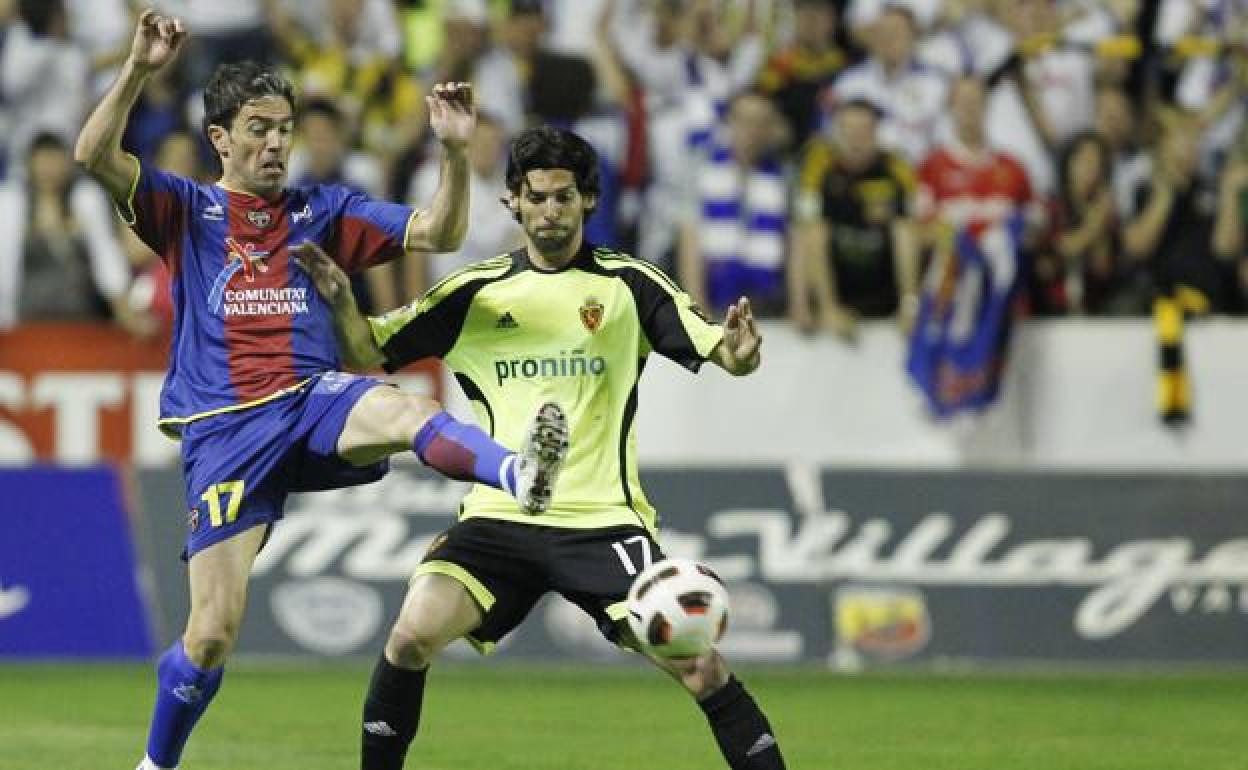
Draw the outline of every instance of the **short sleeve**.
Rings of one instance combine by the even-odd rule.
[[[620,274],[632,292],[637,308],[640,323],[652,350],[696,373],[723,338],[723,328],[710,322],[692,298],[659,269],[649,264],[634,260]]]
[[[374,340],[384,356],[383,367],[389,372],[394,372],[415,361],[428,357],[445,358],[454,347],[463,328],[473,299],[482,286],[506,273],[511,267],[510,257],[501,257],[470,266],[449,276],[432,288],[423,298],[381,316],[368,318]]]
[[[336,212],[333,231],[326,246],[327,250],[347,273],[356,273],[374,265],[389,261],[404,254],[407,229],[414,212],[410,206],[371,199],[361,193],[338,187],[331,187],[326,190]]]
[[[161,170],[150,164],[143,164],[138,158],[131,156],[136,168],[135,177],[127,198],[116,203],[119,214],[145,244],[164,259],[168,261],[185,229],[188,211],[196,189],[194,181]]]
[[[450,331],[444,311],[430,305],[427,297],[391,311],[379,317],[368,318],[374,340],[383,354],[383,368],[389,372],[394,372],[415,361],[429,357],[444,357],[454,345],[455,337]]]

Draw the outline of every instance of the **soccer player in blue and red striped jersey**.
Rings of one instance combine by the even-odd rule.
[[[527,511],[544,511],[567,446],[565,417],[557,405],[543,405],[519,454],[509,452],[476,427],[455,421],[434,401],[389,387],[377,379],[341,372],[331,313],[296,259],[302,243],[319,244],[346,272],[355,272],[413,250],[444,251],[459,248],[467,224],[469,171],[464,149],[476,123],[468,84],[439,84],[427,99],[432,130],[444,148],[439,188],[425,211],[377,201],[334,185],[292,189],[285,186],[296,104],[292,87],[276,72],[251,62],[222,65],[205,87],[205,132],[221,161],[223,174],[216,184],[201,184],[143,164],[121,149],[120,137],[147,76],[174,59],[187,33],[180,20],[148,11],[139,18],[128,58],[117,80],[85,123],[74,155],[108,189],[135,233],[161,256],[171,271],[175,316],[170,366],[161,395],[161,429],[181,439],[189,533],[186,542],[191,602],[186,631],[159,660],[157,696],[142,770],[176,767],[187,738],[217,690],[242,619],[251,567],[289,492],[340,487],[375,480],[385,473],[388,455],[413,449],[423,462],[450,477],[484,483],[510,492]]]

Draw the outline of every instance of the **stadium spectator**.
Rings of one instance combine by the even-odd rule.
[[[734,770],[782,770],[784,766],[775,735],[765,715],[714,649],[691,658],[665,659],[647,651],[630,629],[622,604],[639,569],[625,547],[638,549],[642,566],[661,557],[654,512],[635,479],[635,442],[627,437],[635,398],[629,395],[651,350],[695,371],[708,360],[736,376],[751,374],[759,365],[761,341],[746,298],[732,304],[723,327],[711,324],[692,308],[689,297],[647,263],[584,241],[582,226],[594,204],[596,163],[590,145],[570,132],[544,127],[524,132],[511,146],[507,173],[509,206],[524,227],[526,248],[453,275],[433,294],[383,319],[365,319],[351,303],[344,276],[326,254],[319,255],[316,285],[335,307],[335,323],[347,360],[361,366],[382,364],[393,371],[428,355],[442,358],[461,382],[472,383],[479,403],[494,405],[489,411],[496,436],[524,435],[529,403],[545,393],[557,394],[571,409],[571,441],[576,448],[549,509],[537,516],[513,515],[490,490],[476,486],[461,503],[461,519],[435,541],[416,572],[374,671],[364,706],[361,767],[365,770],[398,770],[419,727],[429,665],[448,643],[465,636],[485,653],[521,623],[543,594],[557,591],[592,617],[607,640],[640,652],[675,679],[699,702],[727,764]],[[517,388],[496,374],[500,348],[522,354],[543,349],[593,352],[611,378],[571,368],[567,376],[544,376]],[[544,320],[577,316],[581,324]]]
[[[253,62],[221,66],[205,88],[205,128],[224,170],[218,185],[204,185],[142,164],[122,151],[119,138],[147,74],[174,59],[186,33],[181,21],[146,10],[139,19],[130,53],[118,80],[86,121],[74,155],[105,186],[140,237],[168,263],[175,276],[176,327],[169,373],[162,391],[160,426],[182,440],[188,524],[186,547],[191,602],[186,632],[163,654],[157,668],[157,694],[142,770],[176,767],[188,737],[218,689],[243,616],[252,564],[291,491],[344,487],[375,480],[386,472],[385,457],[408,449],[448,477],[480,481],[509,491],[527,512],[544,508],[566,449],[566,425],[558,405],[545,404],[520,455],[505,450],[477,427],[458,422],[431,400],[384,386],[380,380],[343,373],[326,309],[294,257],[320,240],[353,272],[416,248],[434,250],[459,247],[463,234],[468,170],[464,147],[475,123],[471,92],[466,84],[439,85],[427,100],[434,133],[444,145],[443,184],[426,210],[375,201],[341,187],[287,188],[286,173],[294,123],[294,88],[276,73]]]
[[[382,176],[376,158],[351,146],[350,126],[347,118],[333,100],[322,97],[311,97],[304,100],[300,106],[298,141],[291,153],[290,176],[296,186],[306,186],[318,184],[340,184],[373,197],[381,196],[383,187]]]
[[[1134,211],[1137,191],[1152,174],[1152,158],[1145,150],[1144,138],[1148,130],[1145,110],[1138,108],[1121,86],[1104,83],[1097,88],[1095,130],[1107,143],[1111,156],[1111,178],[1116,210],[1124,216]]]
[[[152,161],[167,136],[178,131],[190,121],[187,106],[191,90],[180,58],[172,66],[159,70],[147,82],[131,115],[122,140],[124,148],[144,161]]]
[[[680,244],[679,267],[681,283],[700,306],[715,314],[725,311],[742,296],[751,296],[759,316],[778,317],[787,313],[786,258],[787,183],[778,153],[784,138],[776,129],[783,121],[768,98],[755,92],[743,92],[730,102],[724,134],[713,137],[709,153],[698,168],[686,201]]]
[[[865,101],[842,104],[835,117],[831,139],[815,138],[805,151],[800,170],[790,242],[795,257],[789,271],[790,315],[802,330],[820,329],[845,337],[853,337],[857,318],[897,318],[903,330],[909,330],[917,304],[919,247],[913,221],[914,171],[902,158],[880,150],[876,141],[877,111]]]
[[[1059,206],[1052,246],[1059,260],[1054,263],[1054,274],[1048,277],[1047,308],[1034,301],[1032,306],[1038,313],[1046,309],[1055,314],[1070,312],[1098,316],[1143,315],[1151,298],[1141,290],[1141,263],[1125,259],[1120,234],[1120,217],[1112,185],[1112,153],[1106,141],[1095,132],[1079,135],[1065,147],[1060,157],[1058,174],[1060,182]]]
[[[332,99],[347,117],[352,141],[377,156],[382,165],[388,167],[399,155],[424,137],[425,115],[419,83],[402,69],[399,59],[381,49],[366,23],[365,0],[329,0],[327,21],[310,31],[284,17],[272,27],[283,52],[291,60],[298,75],[298,84],[304,94]]]
[[[586,226],[586,237],[596,243],[613,248],[619,245],[619,203],[621,188],[621,171],[627,152],[628,129],[619,91],[625,86],[617,82],[615,95],[598,89],[598,71],[613,77],[614,70],[600,57],[597,73],[591,61],[578,56],[542,51],[533,60],[533,75],[530,86],[530,104],[533,122],[571,130],[588,141],[595,149],[599,163],[599,194],[597,204]],[[623,75],[615,75],[615,80],[623,80]]]
[[[848,0],[844,3],[846,21],[853,35],[868,48],[872,46],[871,38],[877,33],[873,26],[878,23],[889,8],[897,8],[902,10],[913,19],[919,32],[926,31],[936,24],[945,7],[952,0]]]
[[[500,203],[506,195],[504,174],[506,163],[506,140],[501,123],[486,110],[478,112],[477,126],[467,148],[471,173],[469,184],[470,213],[465,241],[455,252],[433,253],[416,250],[405,257],[402,268],[405,301],[422,296],[427,289],[452,273],[469,265],[509,251],[521,244],[521,230],[511,217],[500,215]],[[419,169],[411,186],[413,203],[428,200],[436,188],[438,177],[437,167],[430,162]]]
[[[233,0],[225,4],[217,0],[158,0],[147,5],[158,7],[160,11],[183,19],[197,34],[188,42],[180,56],[189,83],[203,86],[220,63],[244,60],[272,63],[279,57],[279,50],[274,44],[274,36],[289,25],[271,23],[270,11],[277,6],[274,0]]]
[[[139,3],[135,0],[65,0],[70,38],[81,48],[88,58],[91,70],[90,95],[94,97],[101,95],[116,74],[116,69],[124,60],[128,52],[131,31]]]
[[[658,0],[648,15],[625,27],[613,26],[617,50],[644,90],[649,123],[648,142],[652,180],[644,195],[639,219],[638,250],[641,257],[661,266],[674,267],[680,224],[679,214],[689,179],[731,97],[755,82],[765,58],[765,46],[755,24],[752,2],[748,4],[741,24],[728,23],[722,0]]]
[[[172,278],[168,268],[158,255],[129,228],[124,225],[121,229],[123,246],[135,276],[126,300],[137,321],[130,330],[140,337],[145,338],[170,333],[173,323]],[[197,136],[186,126],[168,132],[161,141],[150,161],[158,168],[185,178],[204,181],[206,177],[199,157]]]
[[[1190,115],[1179,115],[1166,120],[1153,151],[1154,174],[1137,193],[1137,203],[1125,224],[1123,239],[1128,256],[1149,262],[1159,294],[1180,295],[1191,300],[1187,305],[1187,311],[1197,314],[1238,312],[1242,306],[1236,262],[1220,259],[1214,247],[1217,193],[1198,173],[1200,132]],[[1234,182],[1234,174],[1223,178]]]
[[[290,162],[290,177],[294,186],[303,187],[325,184],[339,185],[375,198],[382,197],[384,185],[382,169],[375,156],[351,148],[349,121],[332,100],[321,97],[312,97],[301,103],[299,121],[299,141],[292,152]],[[397,306],[398,297],[392,274],[383,265],[352,277],[352,287],[359,303],[378,312]]]
[[[833,84],[831,99],[824,99],[825,119],[840,103],[862,100],[872,103],[883,116],[879,130],[881,147],[898,153],[914,164],[921,162],[935,144],[948,92],[948,81],[943,74],[922,64],[915,56],[917,28],[913,12],[902,6],[886,5],[869,29],[867,40],[870,56],[864,61],[844,71]]]
[[[1219,180],[1217,214],[1213,239],[1213,246],[1216,257],[1234,266],[1240,295],[1248,298],[1248,251],[1246,247],[1245,228],[1248,223],[1248,127],[1244,127],[1241,132]]]
[[[31,140],[24,178],[11,180],[0,189],[0,290],[0,330],[28,321],[55,320],[91,321],[112,318],[124,325],[133,320],[123,299],[129,283],[129,270],[114,228],[114,221],[106,195],[94,182],[76,175],[66,142],[56,133],[39,133]]]
[[[833,0],[795,0],[794,37],[791,43],[773,52],[769,57],[759,77],[757,88],[772,98],[792,131],[792,146],[801,148],[818,125],[818,96],[847,64],[847,56],[836,43],[837,17]]]
[[[351,43],[360,53],[401,59],[403,52],[403,37],[399,13],[394,0],[268,0],[270,7],[270,24],[289,19],[308,32],[314,40],[323,45],[330,45],[337,39],[343,29],[352,28]]]
[[[7,116],[7,129],[0,138],[0,147],[8,150],[1,164],[10,173],[20,176],[25,170],[28,145],[37,133],[52,131],[69,143],[80,125],[86,110],[90,71],[90,63],[85,53],[70,39],[67,16],[63,0],[17,0],[15,16],[5,30],[0,57],[0,104]]]
[[[426,79],[432,82],[472,82],[480,105],[491,112],[502,124],[509,136],[525,127],[528,104],[527,90],[531,59],[540,44],[542,30],[540,9],[533,10],[520,6],[509,11],[498,44],[491,39],[490,21],[485,0],[450,0],[444,12],[442,47],[438,59]]]
[[[930,245],[953,232],[969,228],[978,229],[1003,222],[1015,213],[1024,213],[1035,227],[1043,222],[1044,213],[1034,196],[1026,173],[1020,163],[1009,155],[991,148],[987,142],[985,115],[985,87],[980,79],[968,76],[955,81],[950,92],[949,108],[953,131],[951,139],[927,157],[918,170],[918,214],[920,221],[926,224],[926,239]]]

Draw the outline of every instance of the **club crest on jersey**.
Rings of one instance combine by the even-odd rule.
[[[602,322],[604,313],[604,307],[595,297],[587,297],[580,308],[579,315],[582,323],[589,332],[596,332]]]
[[[269,227],[272,223],[272,216],[268,211],[262,210],[250,210],[246,215],[249,222],[254,226],[261,229]]]

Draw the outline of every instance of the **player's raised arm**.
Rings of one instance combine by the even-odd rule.
[[[381,363],[384,357],[373,336],[370,325],[359,309],[350,287],[350,280],[325,251],[312,242],[304,242],[292,250],[296,261],[312,280],[317,290],[330,306],[333,313],[334,326],[340,353],[346,366],[355,369],[371,368]]]
[[[743,297],[728,308],[723,326],[724,330],[723,339],[711,354],[710,359],[731,374],[739,376],[749,374],[757,369],[761,361],[761,347],[762,337],[758,330],[748,299]]]
[[[476,114],[471,85],[467,83],[436,84],[432,94],[426,97],[431,127],[443,147],[439,185],[430,203],[411,220],[407,231],[406,246],[407,251],[426,251],[441,252],[457,250],[462,244],[467,230],[469,211],[469,168],[466,152],[467,144],[475,128]]]
[[[121,139],[131,111],[149,75],[172,61],[186,36],[186,31],[180,19],[159,14],[149,9],[141,14],[137,23],[130,52],[117,79],[88,118],[77,140],[73,157],[118,200],[126,200],[137,174],[136,161],[121,149]]]

